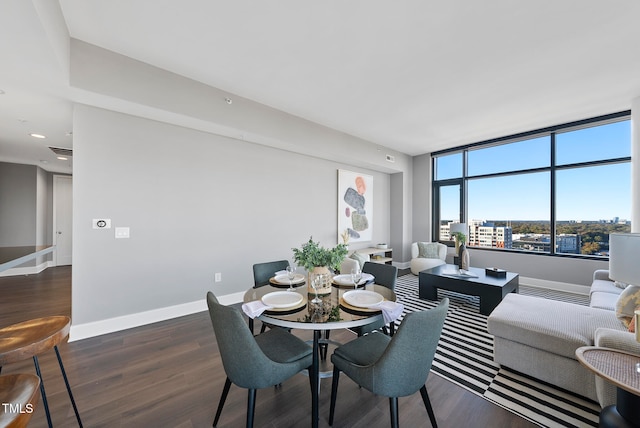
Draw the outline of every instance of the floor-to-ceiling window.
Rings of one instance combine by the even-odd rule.
[[[631,213],[631,146],[630,111],[614,114],[497,139],[439,152],[433,154],[433,179],[434,235],[441,241],[450,240],[451,223],[465,223],[467,228],[467,245],[476,248],[601,257],[608,256],[608,235],[613,232],[629,232]]]

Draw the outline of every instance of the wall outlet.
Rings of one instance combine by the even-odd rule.
[[[221,273],[215,273],[214,281],[217,282],[221,282],[222,280]]]

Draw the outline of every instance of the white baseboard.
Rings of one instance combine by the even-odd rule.
[[[409,269],[410,267],[410,262],[392,262],[392,265],[397,267],[399,269]]]
[[[588,295],[590,290],[589,286],[545,280],[533,278],[525,277],[520,276],[519,280],[519,284],[533,287],[549,289],[567,292],[584,295]]]
[[[152,310],[98,321],[81,324],[72,324],[70,331],[69,342],[85,339],[101,335],[167,320],[208,310],[207,309],[206,299],[196,301]],[[217,297],[222,305],[229,305],[242,302],[244,294],[244,292],[241,292]]]
[[[128,329],[183,316],[207,310],[206,300],[201,300],[147,311],[83,324],[72,324],[70,334],[70,342]],[[524,277],[520,277],[520,284],[530,286],[587,295],[589,291],[589,287],[581,285]],[[243,302],[244,291],[217,297],[221,304],[230,305]],[[404,264],[398,263],[399,268]]]
[[[16,276],[37,274],[43,271],[49,267],[53,267],[54,266],[52,261],[48,261],[40,264],[36,266],[24,267],[17,267],[13,268],[0,272],[0,277]]]

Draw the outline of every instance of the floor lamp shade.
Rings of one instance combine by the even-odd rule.
[[[612,280],[628,284],[640,285],[640,234],[636,233],[612,233],[609,237],[609,276]]]

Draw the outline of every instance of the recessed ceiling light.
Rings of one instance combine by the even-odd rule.
[[[30,133],[29,135],[35,138],[43,139],[47,137],[41,134],[34,133]]]
[[[41,163],[46,164],[49,162],[46,160],[40,160]]]
[[[62,160],[67,160],[69,159],[63,156],[58,156],[57,159]]]

